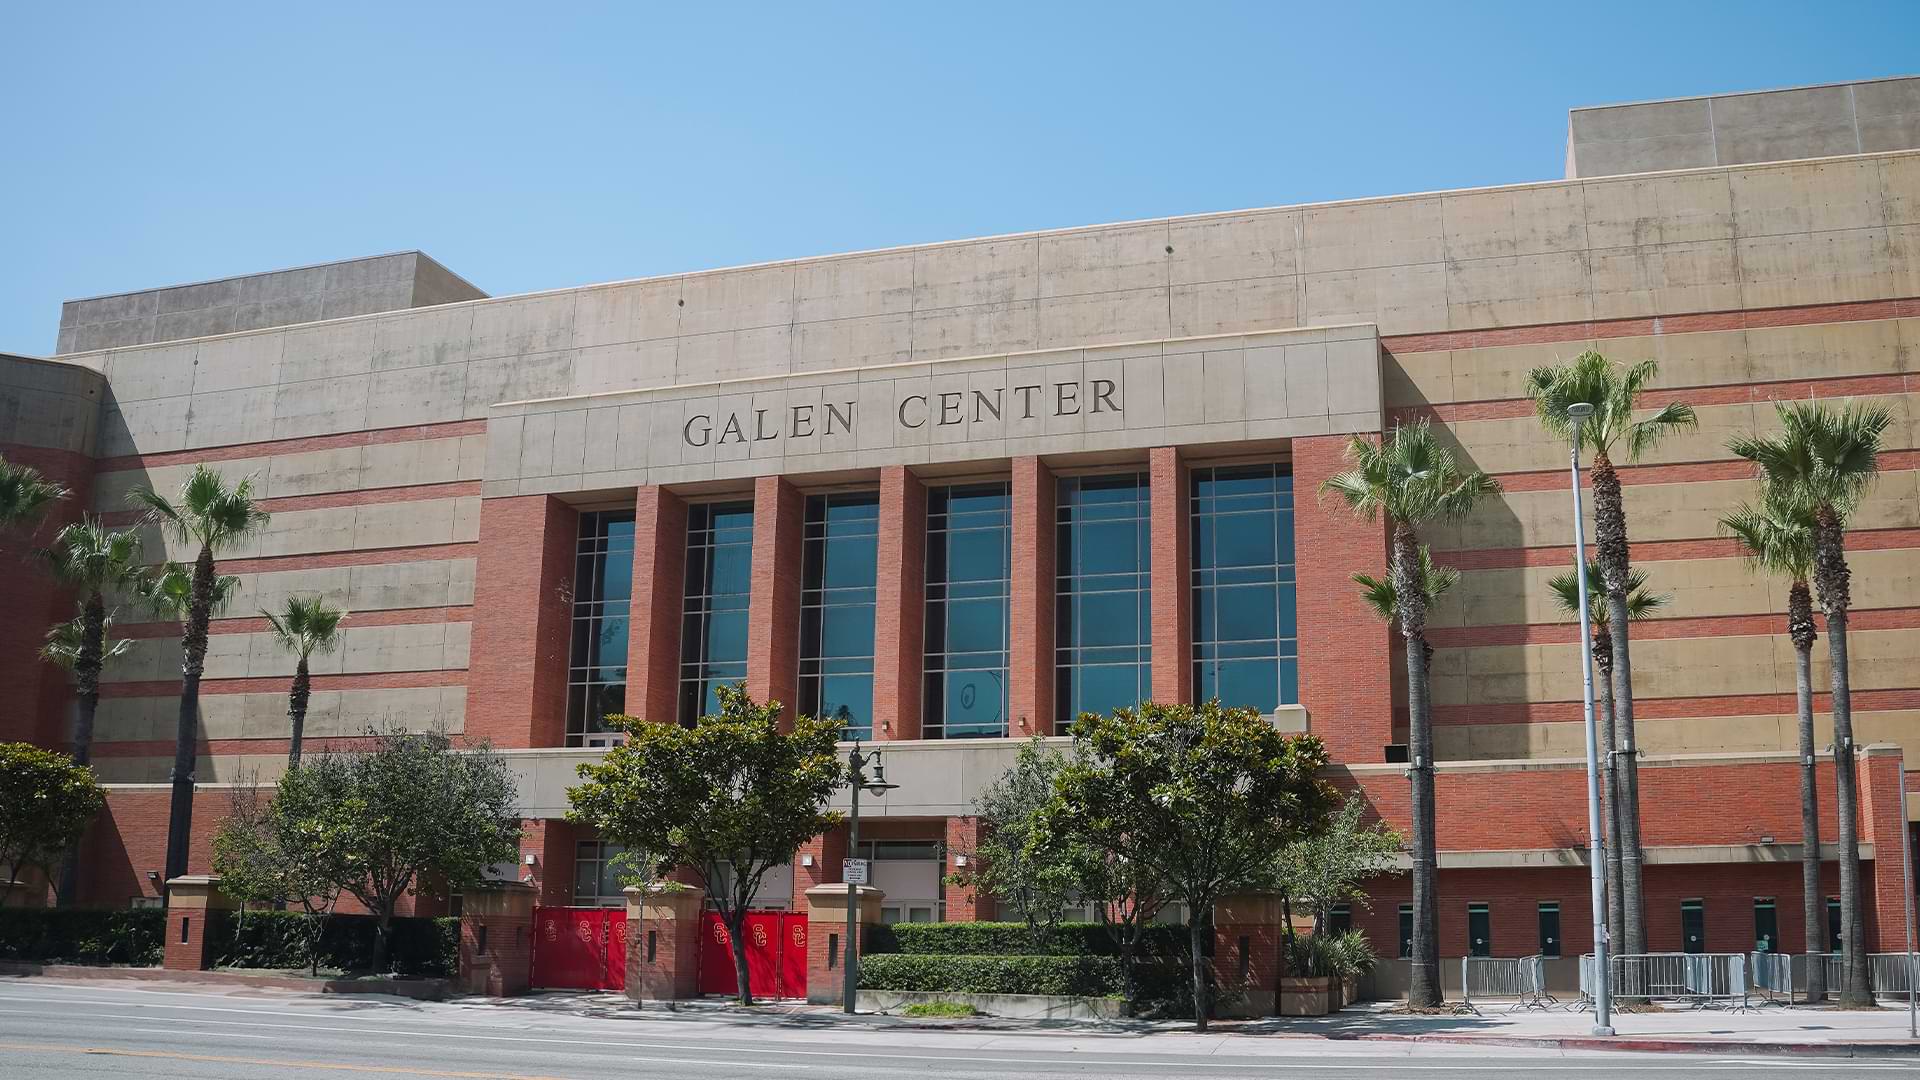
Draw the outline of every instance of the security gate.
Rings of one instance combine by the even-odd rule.
[[[751,994],[763,998],[805,998],[807,990],[807,915],[800,913],[777,911],[749,911],[745,921],[746,955]],[[737,994],[737,979],[729,932],[717,913],[704,914],[699,954],[701,993],[706,994]]]
[[[622,990],[625,984],[626,952],[626,920],[624,910],[612,908],[538,907],[534,908],[534,930],[531,981],[534,988],[555,989]]]

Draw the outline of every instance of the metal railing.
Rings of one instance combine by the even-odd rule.
[[[1608,958],[1613,998],[1687,1002],[1702,1008],[1711,1006],[1743,1010],[1751,1007],[1752,982],[1749,977],[1749,959],[1744,953],[1657,953],[1649,954],[1624,954]],[[1580,957],[1580,997],[1574,1008],[1591,1008],[1598,979],[1598,963],[1590,953]]]
[[[1468,956],[1462,958],[1462,1008],[1477,1013],[1476,1001],[1482,1004],[1497,1000],[1509,1002],[1509,1010],[1548,1008],[1558,1002],[1546,989],[1545,958],[1541,954],[1515,958]]]

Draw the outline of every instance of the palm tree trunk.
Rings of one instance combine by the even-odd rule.
[[[103,665],[106,612],[103,595],[95,589],[87,598],[82,610],[82,631],[79,651],[74,663],[77,703],[77,714],[72,746],[72,757],[77,765],[89,766],[99,699],[99,680]],[[79,875],[79,840],[69,847],[63,862],[55,900],[64,908],[76,904]]]
[[[1593,470],[1596,557],[1607,594],[1608,616],[1614,656],[1612,677],[1616,736],[1620,747],[1616,766],[1620,812],[1621,887],[1623,908],[1621,954],[1641,954],[1647,951],[1644,924],[1643,875],[1628,605],[1630,562],[1624,506],[1619,478],[1606,454],[1595,454]]]
[[[1809,590],[1806,582],[1796,581],[1790,589],[1788,616],[1790,634],[1796,649],[1796,680],[1799,747],[1801,761],[1800,786],[1802,828],[1802,877],[1805,950],[1809,957],[1807,972],[1807,996],[1810,1001],[1824,1000],[1826,993],[1826,968],[1827,930],[1820,878],[1821,864],[1817,800],[1811,652],[1816,636]]]
[[[187,870],[193,806],[197,741],[199,688],[203,673],[215,580],[212,550],[203,544],[196,559],[193,572],[187,617],[183,638],[182,684],[177,723],[165,872],[165,881],[183,875]]]
[[[1815,581],[1827,618],[1832,705],[1834,717],[1836,790],[1838,826],[1844,984],[1840,997],[1841,1005],[1864,1007],[1872,1005],[1865,950],[1858,844],[1858,799],[1851,720],[1847,625],[1850,602],[1850,572],[1844,556],[1844,536],[1838,513],[1824,504],[1815,511]]]
[[[1409,714],[1410,800],[1412,840],[1412,934],[1408,1004],[1414,1008],[1436,1008],[1441,1002],[1437,924],[1437,834],[1435,826],[1434,765],[1425,628],[1426,614],[1419,574],[1418,540],[1413,530],[1404,524],[1395,527],[1391,572],[1396,592],[1399,622],[1406,645]]]
[[[1620,837],[1621,820],[1618,779],[1616,772],[1618,746],[1611,683],[1612,649],[1610,634],[1603,627],[1597,629],[1593,645],[1594,657],[1601,676],[1600,744],[1605,756],[1603,770],[1605,805],[1603,818],[1607,834],[1605,839],[1607,927],[1611,935],[1620,935],[1624,919],[1624,899]]]
[[[310,699],[310,678],[308,658],[303,655],[299,658],[290,693],[289,707],[290,725],[290,736],[288,762],[290,768],[299,766],[301,757],[304,722]]]

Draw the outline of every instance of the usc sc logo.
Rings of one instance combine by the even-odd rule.
[[[752,936],[754,945],[759,948],[765,948],[768,943],[768,937],[765,926],[760,924],[757,924],[752,927]]]
[[[791,935],[794,945],[799,948],[805,948],[807,943],[806,925],[802,924],[796,924],[791,927]]]
[[[543,920],[543,932],[546,939],[551,943],[557,941],[558,934],[555,921],[551,919]]]
[[[713,936],[716,944],[722,945],[726,945],[728,941],[727,933],[724,925],[717,922],[713,925]]]

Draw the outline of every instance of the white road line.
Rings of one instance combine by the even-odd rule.
[[[277,1040],[279,1036],[224,1032],[196,1032],[200,1034],[218,1037],[269,1040]],[[178,1037],[184,1033],[174,1029],[130,1028],[125,1030],[132,1032],[164,1034]]]

